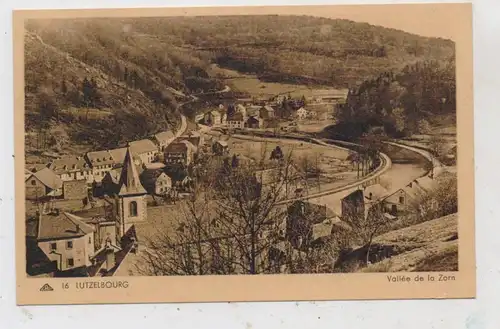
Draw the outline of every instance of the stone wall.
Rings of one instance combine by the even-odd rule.
[[[64,199],[71,200],[81,200],[88,196],[88,190],[86,180],[76,180],[72,181],[67,181],[63,182],[63,191]]]

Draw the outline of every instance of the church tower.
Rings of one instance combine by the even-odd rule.
[[[117,211],[120,224],[119,235],[122,236],[127,232],[134,223],[144,221],[147,219],[147,205],[145,197],[147,193],[140,181],[138,171],[133,159],[133,157],[129,146],[128,145],[119,182],[118,203]]]

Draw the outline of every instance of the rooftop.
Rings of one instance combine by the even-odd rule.
[[[86,160],[82,157],[78,156],[66,156],[59,159],[56,159],[51,162],[48,167],[52,170],[57,174],[60,174],[73,171],[91,171],[90,167]]]
[[[81,217],[65,212],[55,215],[42,215],[39,220],[38,229],[38,240],[54,240],[78,237],[93,233],[95,228],[85,223]]]
[[[130,142],[130,147],[133,154],[138,154],[157,151],[157,147],[156,146],[151,140],[147,139],[144,139],[136,141]]]
[[[43,184],[48,187],[54,190],[62,187],[62,180],[50,169],[46,167],[45,168],[40,170],[35,173],[33,173],[25,180],[27,180],[32,176],[36,177]]]
[[[138,171],[134,162],[132,158],[130,147],[127,150],[124,161],[120,178],[119,183],[120,189],[119,194],[120,196],[131,195],[146,194],[146,191],[142,185],[140,181]]]

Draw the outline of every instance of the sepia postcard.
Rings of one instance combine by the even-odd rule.
[[[25,10],[13,12],[14,34],[17,304],[47,304],[391,299],[475,297],[472,11],[471,4],[409,4],[405,5],[295,6],[64,10]]]

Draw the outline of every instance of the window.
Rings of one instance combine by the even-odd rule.
[[[74,259],[72,258],[68,258],[67,261],[67,267],[73,267],[74,265]]]
[[[134,217],[137,216],[137,203],[136,201],[132,201],[131,203],[130,201],[129,208],[129,215],[130,217]]]
[[[399,199],[399,203],[402,204],[404,203],[404,196],[400,196]]]
[[[36,184],[36,180],[32,180],[31,183],[31,185],[35,186]]]
[[[91,244],[92,242],[92,240],[90,236],[88,239],[88,244]]]
[[[50,246],[50,250],[53,251],[57,250],[57,243],[51,243]]]
[[[394,216],[397,212],[397,206],[396,205],[392,205],[391,210],[391,211]]]
[[[73,247],[73,241],[67,241],[66,244],[66,249],[72,249]]]

